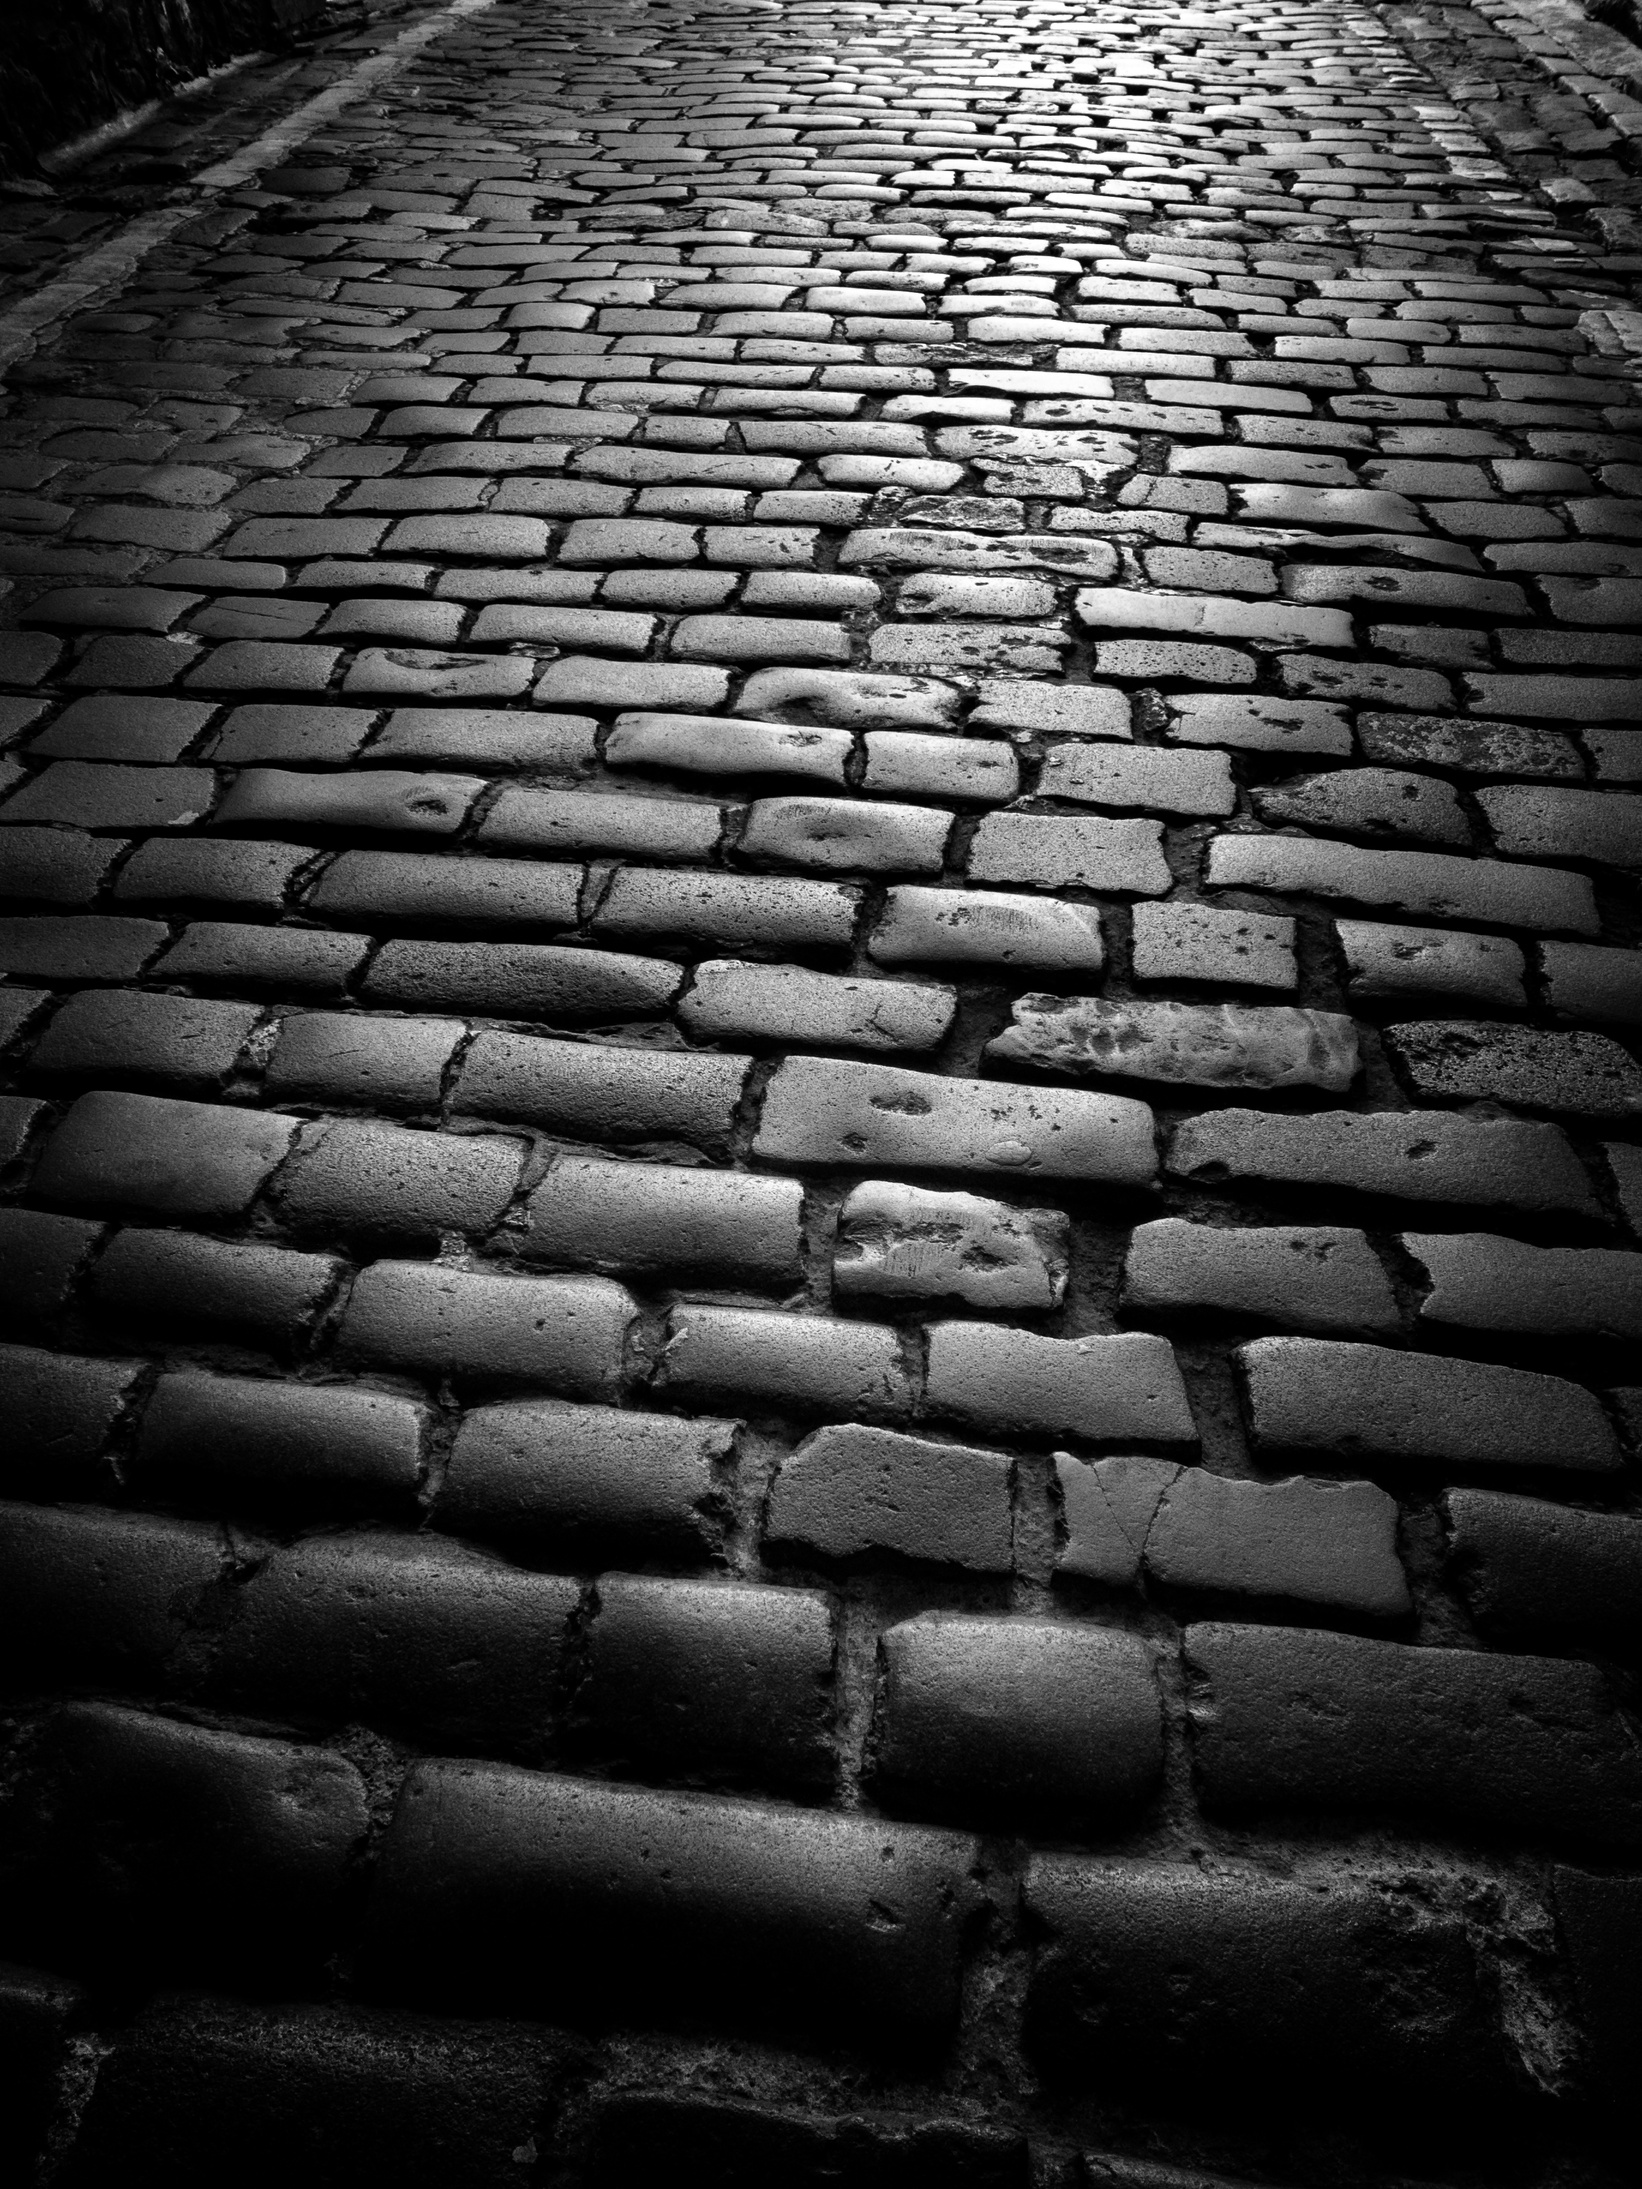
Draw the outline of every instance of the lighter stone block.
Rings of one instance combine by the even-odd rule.
[[[842,1206],[833,1271],[834,1290],[841,1295],[899,1299],[957,1298],[997,1313],[1046,1311],[1060,1305],[1068,1277],[1069,1220],[1060,1210],[1018,1209],[962,1192],[943,1193],[887,1181],[870,1181],[854,1188]]]
[[[1015,1025],[988,1045],[988,1057],[1081,1074],[1093,1073],[1214,1087],[1271,1089],[1313,1085],[1338,1094],[1350,1086],[1359,1066],[1356,1032],[1351,1020],[1336,1014],[1282,1007],[1249,1007],[1162,1002],[1112,1003],[1102,999],[1028,995],[1014,1004]]]

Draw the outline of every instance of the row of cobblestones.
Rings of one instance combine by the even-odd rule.
[[[219,2178],[225,2133],[254,2140],[250,2178],[594,2185],[664,2178],[1062,2189],[1618,2189],[1642,1907],[1642,1769],[1636,1743],[1642,1192],[1636,872],[1642,861],[1642,414],[1625,105],[1570,52],[1555,93],[1518,7],[809,0],[497,0],[150,253],[125,288],[15,368],[0,425],[0,1016],[5,1044],[0,1612],[14,1661],[0,1846],[20,2069],[12,2148],[53,2182]]]

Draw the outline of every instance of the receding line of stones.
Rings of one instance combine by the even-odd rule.
[[[49,333],[76,312],[124,286],[144,258],[199,215],[212,198],[243,185],[265,168],[277,166],[287,153],[345,109],[411,62],[426,46],[465,19],[492,7],[496,0],[447,0],[447,5],[401,32],[387,48],[358,62],[334,83],[308,100],[224,160],[202,171],[167,203],[133,220],[123,230],[70,264],[60,275],[0,313],[0,373],[26,359]]]
[[[450,0],[438,13],[407,28],[386,49],[359,62],[336,83],[311,98],[225,160],[199,173],[171,202],[135,219],[122,232],[84,255],[46,285],[0,313],[0,374],[32,354],[46,335],[76,312],[124,285],[144,258],[200,213],[203,203],[274,165],[339,112],[409,63],[423,48],[465,18],[488,10],[496,0]],[[106,129],[63,149],[78,159],[110,139]],[[117,132],[123,136],[149,115],[141,108]],[[227,71],[219,70],[183,90],[194,92]]]
[[[67,174],[145,127],[169,108],[192,101],[252,66],[275,59],[269,51],[257,49],[235,55],[226,62],[168,92],[163,100],[157,98],[121,112],[107,121],[39,155],[38,165],[49,175]]]

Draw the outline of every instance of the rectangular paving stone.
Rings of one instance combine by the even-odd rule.
[[[1583,876],[1559,870],[1515,867],[1501,861],[1464,859],[1441,853],[1382,850],[1294,837],[1229,835],[1211,841],[1207,877],[1209,886],[1267,890],[1287,894],[1314,894],[1420,914],[1558,931],[1597,932],[1597,915],[1589,883]]]
[[[1530,1839],[1546,1836],[1612,1847],[1630,1847],[1642,1833],[1642,1773],[1626,1749],[1608,1692],[1595,1668],[1548,1658],[1495,1656],[1472,1650],[1421,1648],[1358,1637],[1270,1627],[1197,1626],[1186,1630],[1186,1654],[1207,1685],[1195,1755],[1205,1797],[1216,1807],[1387,1808]]]
[[[1064,1341],[979,1322],[946,1322],[930,1330],[925,1402],[930,1413],[958,1418],[996,1434],[1075,1439],[1092,1442],[1128,1441],[1193,1442],[1197,1434],[1172,1349],[1163,1338],[1137,1332]]]
[[[1587,1174],[1561,1130],[1550,1124],[1498,1119],[1473,1119],[1440,1112],[1343,1112],[1309,1115],[1280,1115],[1251,1110],[1225,1109],[1189,1118],[1174,1132],[1167,1165],[1174,1174],[1212,1184],[1231,1178],[1304,1186],[1327,1184],[1375,1195],[1461,1204],[1594,1213],[1597,1205]]]
[[[972,841],[966,870],[976,881],[1022,884],[1045,889],[1070,887],[1153,896],[1164,894],[1173,882],[1161,849],[1162,824],[1151,820],[1111,820],[1036,813],[1014,812],[984,815]]]
[[[1511,1465],[1603,1471],[1622,1464],[1617,1442],[1600,1403],[1590,1392],[1562,1378],[1483,1363],[1317,1339],[1277,1337],[1256,1340],[1238,1350],[1237,1360],[1247,1393],[1251,1437],[1262,1451],[1305,1450],[1441,1466]]]
[[[1093,1178],[1144,1185],[1154,1172],[1150,1110],[1140,1102],[1063,1090],[1024,1088],[820,1058],[787,1058],[778,1065],[766,1091],[753,1151],[772,1160],[843,1167],[940,1169]]]

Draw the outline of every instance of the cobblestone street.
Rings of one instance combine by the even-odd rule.
[[[65,2189],[650,2189],[1624,2189],[1642,2013],[1642,1525],[1634,1466],[1642,1427],[1642,791],[1642,50],[1564,0],[1067,5],[1064,0],[459,0],[341,32],[58,184],[0,196],[0,1039],[3,1748],[0,2176]]]

